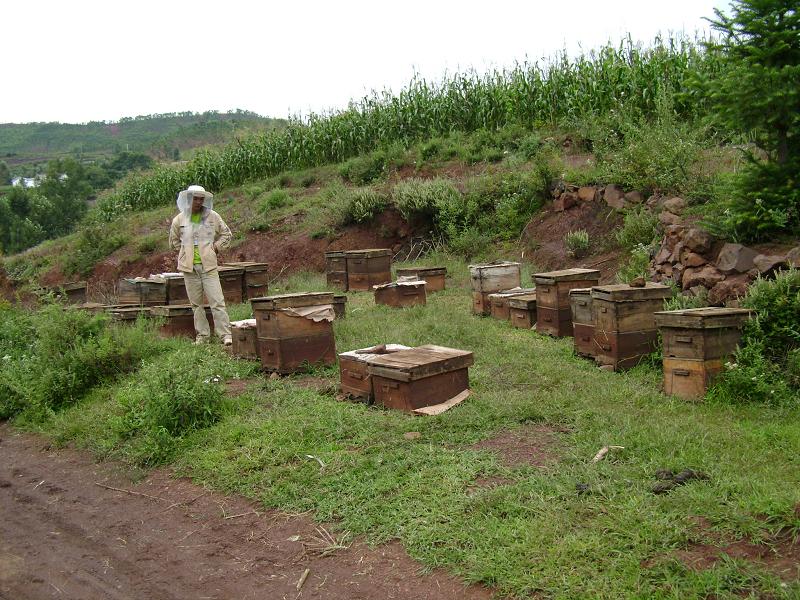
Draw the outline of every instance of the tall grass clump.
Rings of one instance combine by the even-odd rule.
[[[441,226],[440,214],[448,214],[456,212],[463,202],[461,193],[450,180],[442,178],[427,179],[411,178],[399,182],[394,188],[392,194],[393,203],[404,218],[409,221],[414,220],[429,220],[437,223]]]
[[[462,132],[485,130],[487,134],[509,126],[537,127],[556,124],[587,115],[605,115],[624,106],[646,115],[655,112],[657,99],[661,93],[675,93],[674,110],[681,118],[690,119],[704,111],[703,102],[680,95],[688,89],[688,79],[699,71],[711,73],[717,67],[713,57],[686,39],[657,39],[649,49],[634,45],[631,39],[572,60],[564,53],[545,63],[522,63],[510,68],[482,74],[473,71],[445,77],[436,84],[416,76],[396,97],[388,92],[376,92],[350,104],[346,110],[293,119],[286,128],[237,141],[219,152],[203,151],[181,167],[159,167],[145,174],[133,175],[97,203],[100,215],[108,221],[127,211],[148,209],[171,202],[180,190],[193,183],[215,190],[277,175],[282,172],[344,161],[394,143],[407,147],[415,141]]]
[[[372,221],[387,207],[388,201],[384,195],[377,191],[370,188],[359,188],[345,191],[345,203],[342,224],[346,225],[356,223],[364,223]]]
[[[581,258],[587,254],[590,246],[590,241],[588,232],[582,229],[568,232],[564,238],[564,243],[569,255],[575,258]]]
[[[615,232],[615,238],[620,245],[625,249],[631,251],[639,245],[649,246],[657,240],[659,223],[658,218],[655,214],[646,207],[640,206],[626,211],[623,218],[623,224],[621,228]]]

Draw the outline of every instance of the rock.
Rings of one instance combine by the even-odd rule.
[[[788,264],[796,268],[800,268],[800,246],[793,248],[787,255],[786,258]]]
[[[670,257],[670,263],[680,263],[680,259],[682,255],[685,246],[683,242],[679,241],[675,245],[672,253]]]
[[[685,226],[678,224],[674,225],[670,225],[665,228],[665,234],[667,237],[674,238],[682,241],[685,237],[687,229]]]
[[[643,195],[638,191],[634,190],[629,192],[625,193],[624,198],[626,205],[638,205],[643,203],[644,199]]]
[[[680,217],[668,211],[664,210],[659,215],[659,221],[663,226],[675,225],[679,224],[681,221]]]
[[[280,374],[276,372],[272,372],[269,377],[270,380],[276,380],[280,379]]]
[[[688,267],[698,267],[703,265],[707,263],[707,260],[701,255],[684,248],[682,253],[681,260],[682,264]]]
[[[577,194],[570,192],[565,192],[554,202],[553,209],[556,212],[562,212],[576,205],[577,203]]]
[[[668,264],[663,265],[663,271],[662,269],[663,274],[667,277],[671,277],[673,274],[673,267],[671,264],[667,263]]]
[[[647,200],[645,204],[649,208],[654,211],[657,209],[662,207],[664,200],[664,196],[657,194],[652,194]]]
[[[688,290],[692,296],[698,298],[702,298],[707,297],[708,293],[708,289],[702,285],[698,285],[692,287]]]
[[[707,265],[697,268],[687,267],[683,275],[682,282],[682,289],[686,290],[699,285],[707,288],[711,288],[725,279],[725,275],[712,265]]]
[[[679,215],[686,209],[687,205],[686,201],[679,197],[673,197],[663,202],[662,208],[674,214]]]
[[[754,266],[760,274],[765,274],[789,265],[785,256],[773,255],[766,255],[760,254],[753,259]]]
[[[625,207],[624,192],[618,185],[611,184],[604,187],[603,198],[607,205],[611,206],[612,208],[621,209]]]
[[[600,365],[598,368],[603,371],[613,372],[614,370],[614,366],[612,365]]]
[[[657,265],[668,263],[672,252],[667,246],[662,244],[661,248],[656,255],[654,260]]]
[[[632,287],[637,288],[641,288],[645,287],[646,283],[644,278],[640,276],[639,276],[630,281],[629,285]]]
[[[687,247],[692,251],[699,254],[703,254],[708,252],[711,250],[713,242],[713,238],[708,232],[696,227],[692,227],[687,230],[684,235],[684,241]]]
[[[593,186],[581,186],[577,191],[577,195],[579,200],[583,202],[589,202],[594,201],[598,198],[599,193],[597,188]]]
[[[719,270],[725,273],[731,273],[733,272],[744,273],[755,267],[754,260],[758,254],[755,250],[736,243],[725,243],[722,248],[717,258],[716,265]]]
[[[721,306],[746,294],[751,278],[745,274],[730,275],[723,281],[716,283],[710,290],[708,296],[708,301],[711,306]]]
[[[403,434],[404,439],[409,440],[413,440],[421,438],[421,432],[412,431],[411,432],[407,432]]]

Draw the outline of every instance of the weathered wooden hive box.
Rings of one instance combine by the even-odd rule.
[[[509,309],[509,318],[513,327],[520,328],[529,329],[533,328],[536,322],[536,305],[537,301],[535,292],[522,295],[510,297],[508,301]]]
[[[346,310],[347,296],[344,294],[335,294],[333,298],[333,306],[336,319],[342,319],[346,317]]]
[[[119,280],[117,287],[117,303],[121,305],[139,305],[141,301],[141,298],[138,286],[135,279],[129,278],[124,278]]]
[[[535,288],[519,288],[490,294],[489,293],[488,298],[490,305],[490,316],[496,319],[503,320],[510,320],[510,309],[509,300],[517,296],[521,296],[535,293]]]
[[[268,263],[249,261],[225,263],[223,266],[244,268],[242,295],[243,301],[249,300],[253,298],[266,296],[268,292]]]
[[[60,296],[65,297],[66,301],[71,304],[81,304],[87,301],[87,281],[79,281],[75,282],[66,283],[56,288],[56,293]]]
[[[164,321],[159,328],[160,335],[167,337],[184,337],[193,338],[197,335],[194,325],[194,313],[191,305],[166,305],[164,306],[154,306],[150,308],[150,313],[153,317],[161,319]],[[213,333],[214,327],[213,315],[210,307],[205,306],[205,313],[208,321],[210,329]]]
[[[429,292],[443,291],[446,287],[446,267],[408,267],[395,269],[397,277],[408,277],[415,276],[426,282],[426,291]]]
[[[426,304],[426,282],[417,280],[415,281],[408,281],[379,285],[374,287],[374,297],[375,303],[400,308]]]
[[[182,305],[189,304],[189,300],[184,281],[183,274],[179,273],[165,273],[161,275],[166,280],[166,289],[167,299],[166,303],[172,305]]]
[[[160,277],[156,278],[150,278],[139,277],[135,278],[125,278],[119,281],[117,291],[117,303],[122,304],[148,306],[158,306],[167,304],[167,284],[166,279]]]
[[[332,321],[335,316],[333,308],[333,293],[299,293],[251,299],[253,311],[256,320],[257,336],[257,343],[262,366],[266,370],[282,373],[291,373],[300,369],[306,364],[334,364],[336,359],[335,345]]]
[[[533,276],[537,292],[537,315],[536,328],[538,332],[558,337],[572,336],[573,332],[571,308],[569,294],[572,289],[591,287],[598,284],[600,273],[597,269],[573,268],[558,271],[539,273]]]
[[[397,344],[383,344],[378,346],[346,352],[339,354],[339,362],[342,393],[353,398],[360,398],[369,402],[373,400],[374,396],[372,381],[368,371],[368,364],[372,359],[403,350],[408,350],[408,346]]]
[[[375,285],[381,285],[391,282],[391,266],[392,254],[390,249],[365,249],[347,251],[346,255],[348,290],[355,291],[371,291]]]
[[[426,345],[373,358],[368,365],[368,372],[372,380],[375,403],[387,407],[411,412],[416,409],[441,404],[452,399],[469,388],[468,368],[474,363],[473,352],[431,345]]]
[[[256,319],[248,319],[231,323],[232,341],[232,345],[231,349],[232,355],[240,358],[252,360],[259,360],[257,341]]]
[[[245,269],[242,267],[223,265],[218,268],[220,282],[226,304],[239,304],[245,301]]]
[[[130,324],[135,322],[140,316],[146,318],[151,316],[150,307],[132,306],[126,306],[124,307],[110,307],[106,308],[106,312],[114,322],[125,324]]]
[[[726,359],[733,354],[741,338],[741,327],[753,314],[747,309],[708,307],[704,308],[656,312],[655,318],[663,339],[663,356],[664,390],[666,394],[678,396],[685,399],[698,399],[704,396],[709,386],[722,369]]]
[[[325,253],[326,265],[326,278],[328,286],[346,291],[348,290],[347,271],[347,260],[345,251],[330,251]]]
[[[577,355],[588,357],[594,357],[595,353],[594,348],[594,325],[592,313],[592,307],[591,288],[576,288],[569,291],[570,304],[573,326],[574,349]]]
[[[506,261],[496,261],[496,262],[469,266],[473,299],[472,314],[487,316],[491,314],[491,303],[488,297],[490,294],[521,287],[521,263]]]
[[[600,365],[611,365],[615,370],[632,367],[639,363],[641,359],[655,350],[658,342],[658,330],[654,314],[663,309],[664,300],[672,295],[672,289],[665,285],[648,282],[644,287],[632,287],[626,284],[617,284],[593,287],[591,293],[595,359]]]

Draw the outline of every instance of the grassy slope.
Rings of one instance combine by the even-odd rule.
[[[466,265],[440,256],[425,262],[447,261],[452,277],[448,291],[430,296],[428,306],[405,310],[374,306],[370,295],[349,294],[348,319],[334,324],[340,352],[381,342],[445,344],[474,351],[476,360],[471,372],[472,398],[442,416],[424,419],[335,400],[332,396],[298,385],[298,379],[260,380],[221,423],[184,441],[176,469],[220,490],[243,494],[289,512],[311,511],[316,518],[375,542],[398,538],[413,555],[430,567],[445,566],[470,581],[496,586],[502,593],[560,598],[595,597],[730,598],[748,594],[789,599],[800,594],[797,582],[786,587],[756,564],[724,559],[705,572],[691,571],[670,554],[698,540],[714,544],[714,537],[762,539],[784,526],[800,527],[795,510],[800,498],[800,412],[766,408],[692,404],[666,398],[658,392],[659,372],[643,367],[624,374],[602,372],[571,354],[571,340],[554,340],[495,321],[471,316]],[[114,389],[107,389],[60,415],[44,429],[62,441],[72,440],[106,454],[125,457],[126,447],[108,426],[115,411]],[[475,442],[530,423],[544,423],[565,428],[554,449],[560,460],[548,468],[503,467],[492,453],[468,448]],[[648,492],[657,468],[699,468],[710,474],[710,481],[691,483],[661,497]],[[325,280],[317,274],[292,277],[280,290],[322,289]],[[626,447],[601,463],[591,464],[591,456],[608,443]],[[492,489],[471,489],[477,477],[507,477],[508,483]],[[338,372],[330,367],[314,373],[336,384]],[[578,496],[574,486],[579,482],[590,484],[590,494]],[[708,519],[714,532],[697,529],[697,517]],[[419,440],[405,440],[403,432],[420,431]],[[249,307],[235,307],[235,317],[245,317]],[[304,455],[318,456],[326,465],[324,469]]]

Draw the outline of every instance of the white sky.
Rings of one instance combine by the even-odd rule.
[[[0,122],[116,120],[121,117],[163,112],[246,109],[273,117],[344,107],[351,98],[357,98],[374,89],[400,90],[416,71],[426,78],[440,80],[442,74],[474,67],[479,70],[552,56],[565,47],[570,54],[599,47],[609,40],[617,42],[629,31],[634,40],[649,42],[659,32],[705,33],[714,7],[727,8],[728,0],[560,0],[532,1],[339,0],[296,0],[292,2],[185,0],[3,0],[0,54],[5,65],[3,90],[0,94]]]

